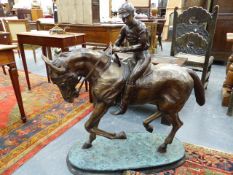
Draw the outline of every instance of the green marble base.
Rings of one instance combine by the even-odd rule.
[[[160,153],[156,151],[159,145],[163,143],[165,136],[163,136],[151,133],[127,133],[127,140],[110,140],[102,137],[98,137],[93,143],[93,147],[89,149],[82,149],[83,142],[79,142],[72,147],[68,154],[67,158],[67,162],[69,170],[74,174],[78,174],[82,175],[86,174],[90,175],[99,174],[118,174],[125,170],[144,170],[155,169],[165,169],[162,167],[170,166],[175,164],[184,158],[185,151],[182,143],[178,139],[174,139],[172,144],[168,146],[167,153]]]

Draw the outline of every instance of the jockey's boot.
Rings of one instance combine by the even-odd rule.
[[[123,95],[121,102],[120,107],[117,111],[111,113],[114,115],[117,115],[124,114],[126,111],[127,110],[130,96],[133,86],[134,85],[126,85],[126,88]]]

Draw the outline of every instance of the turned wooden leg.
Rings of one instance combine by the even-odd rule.
[[[223,87],[231,89],[233,88],[233,63],[232,63],[230,64],[229,64],[227,73],[226,78],[223,84]]]
[[[226,69],[226,74],[227,74],[230,66],[233,62],[233,52],[232,54],[228,59]]]
[[[13,87],[14,91],[17,101],[21,116],[21,120],[25,123],[27,121],[24,109],[23,104],[20,88],[19,83],[17,69],[15,63],[13,63],[8,65],[9,67],[9,73]]]

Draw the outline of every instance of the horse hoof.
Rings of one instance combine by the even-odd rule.
[[[166,153],[166,146],[163,145],[159,146],[159,147],[157,151],[161,153]]]
[[[92,147],[92,144],[90,143],[84,143],[82,147],[82,149],[88,149]]]
[[[153,126],[149,125],[145,125],[147,126],[144,126],[147,131],[151,133],[153,132]]]
[[[124,131],[117,133],[115,137],[117,139],[127,139],[127,137]]]
[[[119,108],[115,111],[114,111],[109,112],[113,115],[121,115],[125,113],[127,111],[121,108]]]

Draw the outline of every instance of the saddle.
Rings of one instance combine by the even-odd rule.
[[[121,61],[124,59],[120,59],[118,55],[114,53],[113,60],[117,65],[118,63],[118,66],[123,68],[122,81],[128,82],[127,81],[129,78],[136,63],[131,60],[132,59],[127,59],[127,60],[126,64],[125,61]],[[140,77],[137,79],[136,83],[137,85],[140,81],[140,79],[144,79],[144,78],[149,76],[152,73],[151,64],[150,62],[149,64]]]

